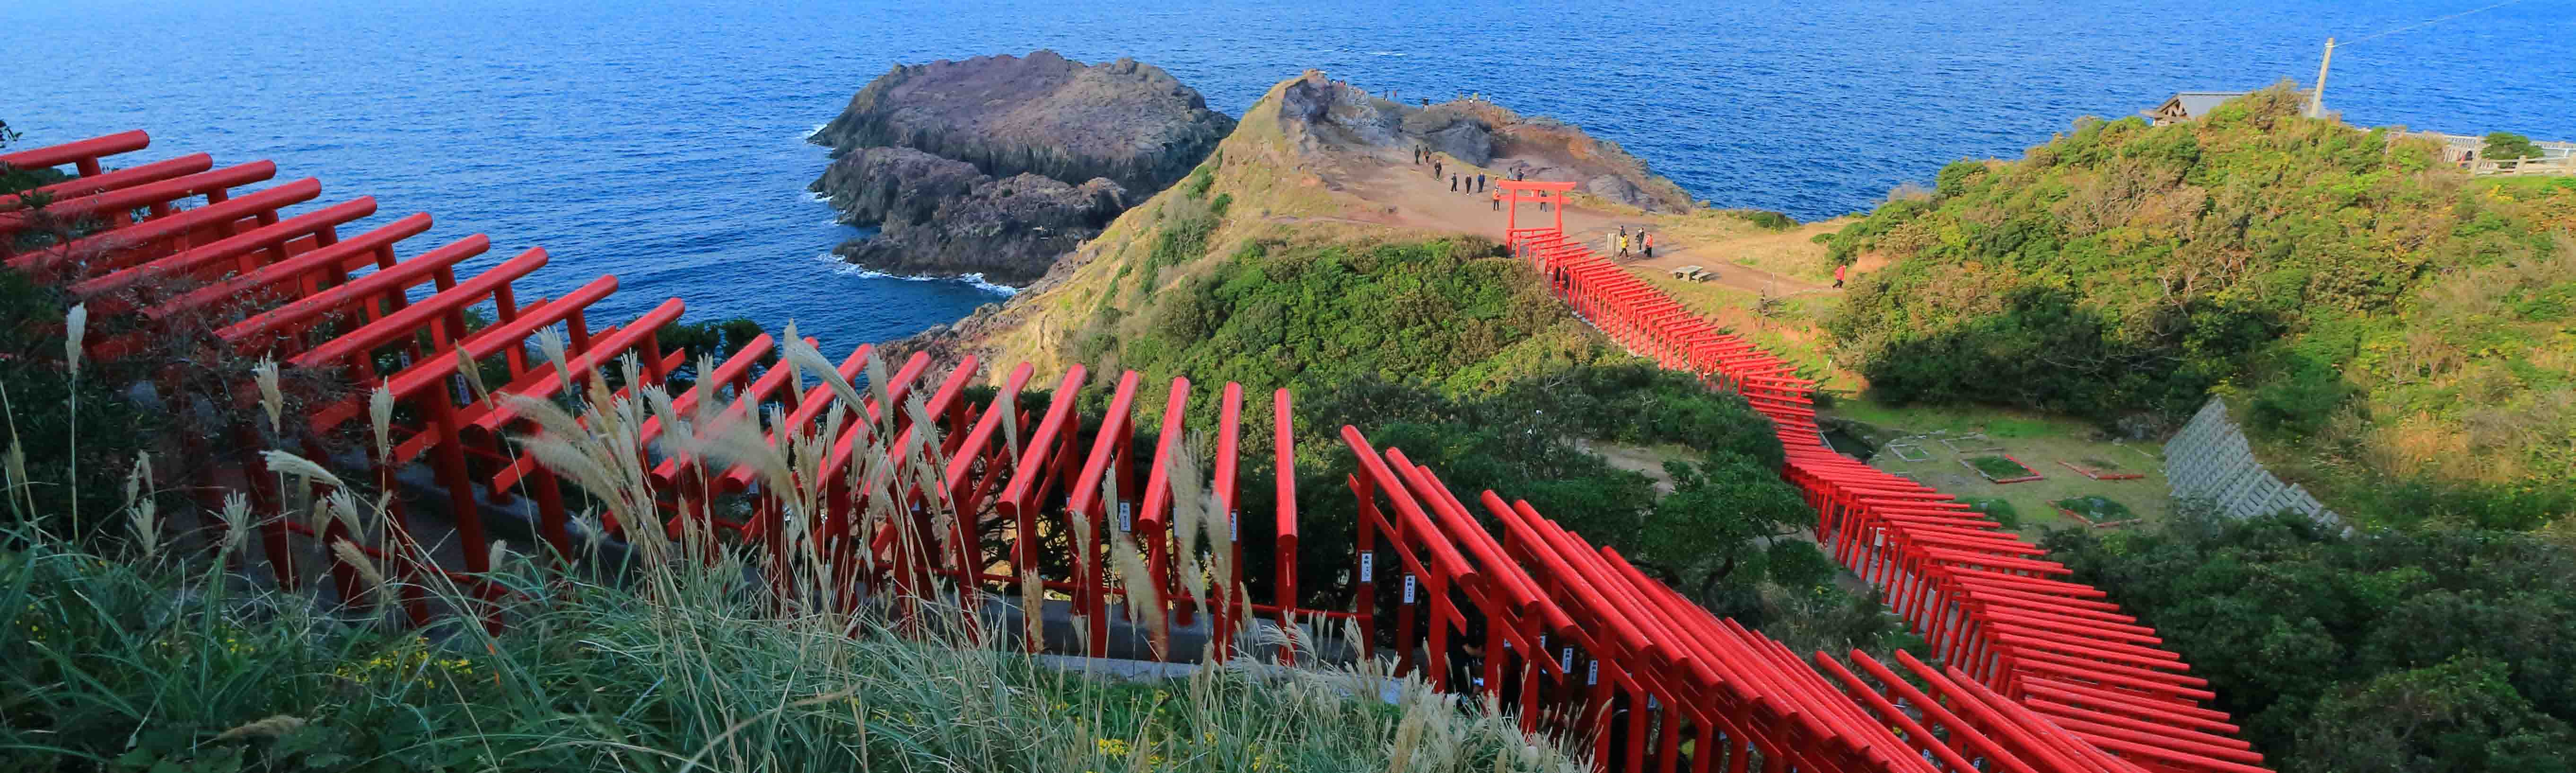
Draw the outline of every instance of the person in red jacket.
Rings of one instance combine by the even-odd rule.
[[[1838,264],[1834,273],[1835,280],[1833,286],[1835,288],[1840,288],[1844,287],[1845,280],[1848,264]]]

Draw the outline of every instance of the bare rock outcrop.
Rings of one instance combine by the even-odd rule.
[[[909,147],[975,165],[982,172],[1001,178],[1031,171],[1063,182],[1105,177],[1132,191],[1157,191],[1187,174],[1234,128],[1234,119],[1207,109],[1202,96],[1161,69],[1126,58],[1090,66],[1042,49],[1023,57],[1004,55],[897,66],[856,93],[843,113],[812,137],[840,153],[871,146]]]
[[[1283,131],[1309,152],[1359,151],[1405,154],[1418,145],[1474,165],[1534,180],[1572,181],[1578,191],[1652,212],[1684,212],[1696,207],[1691,195],[1612,142],[1594,138],[1577,126],[1542,117],[1525,117],[1487,101],[1463,99],[1425,105],[1404,105],[1371,94],[1310,70],[1281,89],[1279,114]]]
[[[1398,147],[1410,141],[1403,134],[1404,110],[1402,106],[1324,77],[1318,71],[1309,71],[1306,76],[1290,82],[1281,89],[1279,114],[1283,123],[1292,123],[1304,130],[1290,134],[1316,146],[1308,150],[1326,150],[1332,147]]]
[[[1419,138],[1423,145],[1480,167],[1491,163],[1495,155],[1494,124],[1464,103],[1452,102],[1434,105],[1414,110],[1404,117],[1402,124],[1406,133]]]
[[[1118,212],[1187,175],[1234,129],[1235,120],[1207,109],[1201,95],[1159,68],[1126,59],[1090,66],[1042,49],[1025,57],[1002,55],[895,67],[855,94],[842,114],[809,139],[833,148],[834,161],[809,189],[830,197],[846,224],[880,227],[879,234],[842,245],[836,252],[863,266],[892,273],[945,276],[981,273],[989,281],[1018,285],[1034,279],[1073,245],[1098,233]]]

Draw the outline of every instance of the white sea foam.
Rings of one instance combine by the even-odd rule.
[[[1007,297],[1015,296],[1020,289],[989,282],[981,272],[962,275],[957,279],[979,289]]]
[[[830,125],[828,123],[818,124],[797,137],[800,142],[810,141],[812,137]]]
[[[900,275],[871,269],[845,261],[832,253],[826,252],[817,254],[816,259],[832,264],[832,272],[842,275],[870,279],[886,279],[913,282],[952,281],[963,283],[984,291],[1008,297],[1015,295],[1020,289],[990,282],[982,273],[972,273],[954,277]]]
[[[1402,52],[1382,51],[1373,51],[1369,54],[1374,56],[1395,57],[1404,57],[1410,55]]]

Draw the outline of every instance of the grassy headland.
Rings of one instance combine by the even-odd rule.
[[[1831,239],[1835,260],[1886,259],[1893,264],[1860,280],[1829,324],[1843,359],[1861,370],[1879,397],[1897,402],[1988,403],[2075,415],[2145,433],[2172,425],[2214,391],[2233,397],[2276,471],[2326,492],[2330,503],[2373,522],[2443,519],[2507,528],[2535,528],[2576,508],[2576,354],[2576,181],[2476,180],[2439,162],[2431,143],[2299,116],[2297,95],[2278,87],[2234,101],[2195,123],[2151,128],[2138,120],[2088,121],[2017,161],[1960,161],[1943,169],[1933,196],[1893,200]]]

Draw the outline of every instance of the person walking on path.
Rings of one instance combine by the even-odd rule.
[[[1629,253],[1629,237],[1623,233],[1617,237],[1616,244],[1616,253],[1618,257],[1624,259],[1628,257]]]
[[[1458,192],[1459,190],[1460,178],[1453,174],[1450,178],[1450,188],[1451,192]]]
[[[1650,259],[1653,257],[1654,240],[1651,233],[1641,233],[1642,253],[1645,258]]]
[[[1477,191],[1481,192],[1485,190],[1487,184],[1486,175],[1479,173],[1477,176]]]
[[[1413,162],[1418,165],[1422,162],[1422,149],[1418,144],[1413,150]]]
[[[1432,175],[1436,180],[1443,175],[1443,161],[1436,158],[1433,161],[1433,166]]]
[[[1844,286],[1848,264],[1838,264],[1835,270],[1834,275],[1835,280],[1833,286],[1835,288],[1843,288]]]
[[[1490,196],[1491,200],[1491,209],[1495,211],[1499,211],[1501,198],[1502,198],[1498,192]]]

